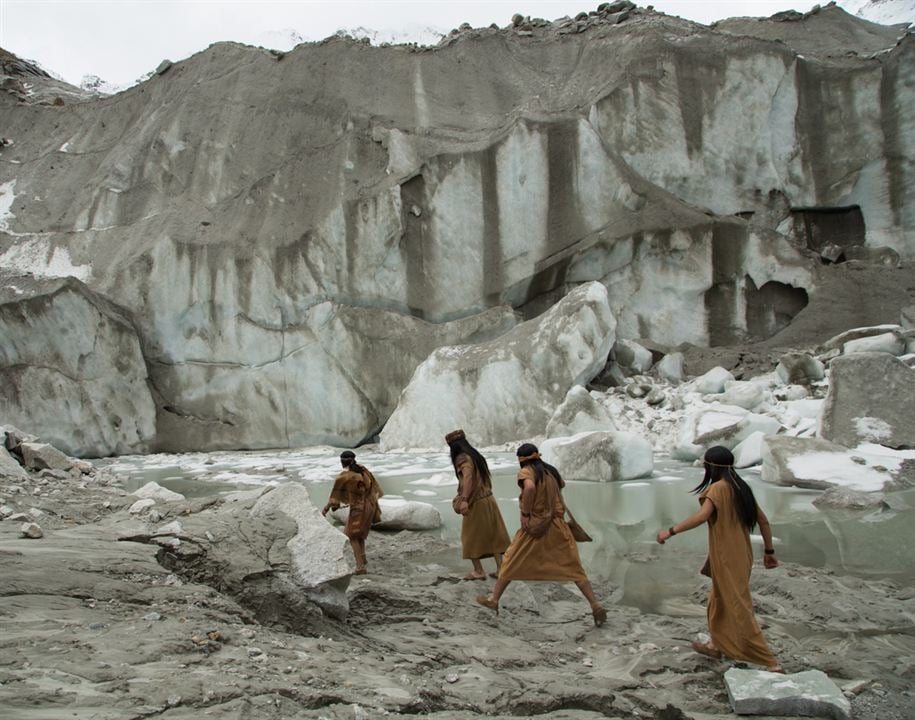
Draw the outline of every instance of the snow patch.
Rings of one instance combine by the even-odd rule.
[[[74,265],[70,257],[67,247],[53,246],[48,238],[36,237],[17,245],[12,246],[4,253],[0,255],[0,267],[44,277],[75,277],[85,282],[91,275],[91,265]],[[6,229],[2,206],[0,206],[0,230]]]
[[[891,437],[893,433],[893,429],[888,423],[881,419],[872,417],[855,417],[854,423],[858,435],[873,441],[879,441]]]

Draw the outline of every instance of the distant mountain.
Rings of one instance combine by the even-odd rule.
[[[845,0],[838,5],[848,12],[869,21],[886,25],[903,24],[915,24],[915,0]]]

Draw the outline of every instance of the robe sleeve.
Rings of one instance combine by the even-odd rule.
[[[466,455],[463,455],[458,458],[458,464],[457,469],[460,475],[459,485],[458,490],[459,494],[469,502],[474,497],[475,491],[475,473],[472,460]]]

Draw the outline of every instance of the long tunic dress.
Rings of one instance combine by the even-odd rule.
[[[328,503],[335,509],[341,506],[349,506],[349,513],[344,532],[350,539],[364,539],[368,536],[371,525],[380,520],[378,498],[383,497],[383,492],[371,472],[366,469],[361,473],[344,468],[337,477]]]
[[[748,528],[741,522],[737,513],[733,489],[726,479],[712,483],[700,497],[700,502],[712,502],[715,510],[709,521],[709,564],[712,582],[707,611],[709,631],[714,645],[731,658],[769,667],[777,665],[777,661],[768,646],[755,617],[749,586],[753,557]]]
[[[467,514],[463,516],[461,533],[462,555],[463,559],[481,559],[504,553],[510,542],[507,530],[495,499],[492,494],[491,484],[481,477],[472,460],[467,454],[461,453],[455,459],[455,468],[459,479],[458,494],[468,499],[469,508]]]
[[[518,530],[505,554],[498,579],[515,580],[582,581],[587,579],[580,558],[576,543],[564,519],[565,508],[557,481],[550,472],[544,472],[541,482],[535,485],[535,491],[530,508],[521,507],[522,512],[531,512],[531,527],[548,522],[547,530],[541,537],[535,537],[522,528]],[[536,480],[534,470],[528,466],[521,468],[518,474],[518,483],[522,490],[526,479]]]

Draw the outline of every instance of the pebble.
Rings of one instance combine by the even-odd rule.
[[[257,657],[263,655],[263,651],[259,648],[255,647],[249,647],[247,650],[247,655],[250,657]]]
[[[43,537],[43,533],[42,528],[37,524],[33,522],[29,523],[24,523],[20,528],[20,535],[25,538],[36,539]]]
[[[15,511],[12,507],[5,505],[0,506],[0,519],[5,519],[9,517],[15,513]]]
[[[143,620],[150,622],[160,621],[163,617],[157,612],[151,612],[143,616]]]
[[[182,698],[180,695],[170,695],[167,700],[167,707],[174,707],[178,706],[181,702]]]
[[[455,673],[451,673],[447,675],[446,674],[445,680],[449,683],[454,683],[458,681],[459,680],[459,676]]]
[[[586,667],[593,667],[593,660],[590,658],[585,658],[582,662],[582,664]]]

